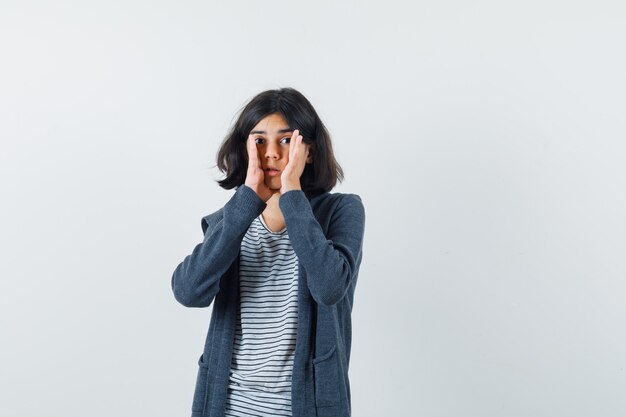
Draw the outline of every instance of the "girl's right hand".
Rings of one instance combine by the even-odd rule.
[[[246,145],[248,157],[248,165],[246,177],[244,184],[249,187],[265,202],[266,202],[272,197],[273,193],[271,189],[266,185],[264,173],[262,169],[255,141],[255,138],[249,135]]]

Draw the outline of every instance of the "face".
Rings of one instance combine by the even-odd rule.
[[[289,153],[290,139],[293,133],[286,121],[280,114],[271,114],[262,119],[258,124],[254,126],[251,132],[256,144],[261,165],[264,172],[265,183],[271,190],[279,190],[281,186],[281,174],[288,162],[289,158]]]

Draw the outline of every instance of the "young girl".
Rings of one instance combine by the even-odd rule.
[[[348,374],[351,344],[351,312],[362,252],[365,214],[359,195],[329,192],[344,175],[334,157],[329,134],[310,102],[295,89],[284,88],[260,93],[245,106],[218,153],[218,168],[227,176],[218,182],[224,189],[237,189],[223,208],[202,218],[201,223],[204,238],[176,268],[171,279],[175,300],[188,307],[206,307],[213,303],[211,319],[203,352],[198,361],[199,365],[191,417],[252,416],[337,417],[350,416],[350,388]]]

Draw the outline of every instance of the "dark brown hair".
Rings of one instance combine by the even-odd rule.
[[[300,179],[302,189],[308,196],[330,191],[336,184],[338,180],[343,181],[343,171],[334,156],[331,143],[330,135],[310,102],[299,92],[292,88],[283,88],[274,90],[267,90],[255,96],[242,110],[228,135],[224,139],[217,156],[217,168],[227,176],[223,179],[218,181],[219,185],[226,189],[231,189],[244,184],[247,170],[247,160],[246,141],[253,127],[265,117],[271,114],[280,114],[286,121],[290,129],[298,129],[305,143],[312,144],[311,151],[313,152],[312,163],[305,165],[304,171]]]

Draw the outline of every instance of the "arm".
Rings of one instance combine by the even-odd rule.
[[[172,290],[177,301],[186,307],[206,307],[210,305],[219,290],[219,281],[238,256],[241,242],[252,221],[262,212],[266,205],[251,188],[242,184],[223,208],[223,218],[212,227],[206,225],[204,240],[196,246],[193,250],[176,268],[172,277]],[[202,228],[205,229],[205,221]]]
[[[332,215],[327,237],[314,215],[310,204],[302,190],[291,190],[281,195],[279,204],[285,220],[290,240],[299,260],[307,274],[307,284],[312,296],[317,303],[331,305],[338,303],[344,296],[356,277],[361,259],[365,216],[363,204],[357,195],[344,195]]]

